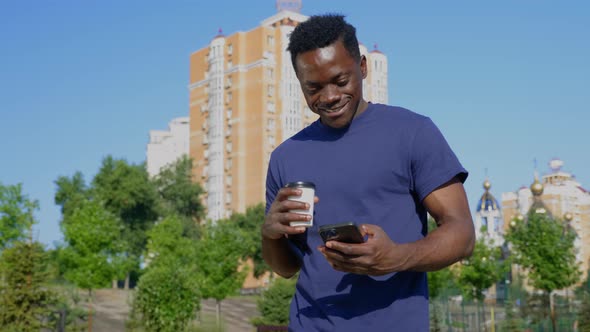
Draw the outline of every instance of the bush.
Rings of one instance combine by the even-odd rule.
[[[142,277],[139,282],[133,304],[133,308],[131,313],[132,321],[128,327],[132,328],[141,325],[148,331],[154,331],[163,332],[167,331],[174,332],[185,330],[188,324],[194,317],[200,305],[200,293],[192,275],[186,270],[179,266],[170,266],[162,265],[157,268],[150,268]]]
[[[271,286],[261,294],[260,298],[257,302],[258,309],[261,314],[261,317],[257,317],[252,320],[253,325],[288,325],[289,321],[289,315],[290,303],[295,292],[296,278],[286,279],[278,278],[280,279],[275,279]]]
[[[47,321],[51,319],[53,314],[52,310],[58,302],[57,294],[47,288],[49,275],[45,258],[46,254],[42,245],[36,242],[31,243],[15,242],[14,246],[6,249],[2,252],[0,264],[2,268],[0,272],[0,331],[38,331],[43,328],[47,327]]]

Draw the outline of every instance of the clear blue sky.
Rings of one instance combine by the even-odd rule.
[[[49,245],[62,238],[59,229],[60,212],[53,202],[56,177],[81,171],[89,182],[107,154],[136,163],[144,162],[149,129],[165,129],[170,118],[188,115],[189,53],[206,46],[220,27],[227,34],[256,27],[259,22],[275,13],[275,0],[230,1],[177,0],[173,1],[102,0],[98,1],[61,0],[2,0],[0,7],[0,182],[7,184],[23,183],[25,193],[40,203],[35,230],[39,240]],[[491,1],[371,1],[303,0],[303,13],[307,15],[328,12],[344,13],[357,28],[359,40],[370,48],[376,43],[389,59],[389,102],[429,116],[437,123],[470,173],[466,187],[473,210],[481,194],[486,168],[492,184],[492,193],[499,199],[502,192],[513,191],[532,182],[535,157],[541,173],[548,171],[547,162],[555,156],[565,161],[565,170],[573,173],[586,188],[590,187],[590,152],[588,133],[590,117],[590,4],[586,1],[501,0]]]

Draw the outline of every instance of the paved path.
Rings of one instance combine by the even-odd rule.
[[[125,322],[128,317],[131,300],[129,291],[121,290],[104,289],[95,291],[94,304],[94,308],[96,313],[93,319],[93,332],[125,332]],[[235,298],[222,301],[221,308],[221,313],[225,328],[224,332],[248,332],[255,331],[255,328],[249,323],[251,318],[257,316],[258,312],[255,301],[251,298]],[[201,315],[206,315],[210,317],[215,317],[216,309],[215,300],[203,300],[201,303]]]
[[[257,316],[258,312],[255,302],[248,299],[230,299],[222,301],[221,307],[221,315],[224,322],[225,332],[244,332],[255,331],[255,329],[249,322],[251,318]],[[214,316],[216,312],[216,305],[214,300],[205,300],[201,302],[201,313],[205,314],[206,313]]]

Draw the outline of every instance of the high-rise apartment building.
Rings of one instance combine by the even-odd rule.
[[[243,212],[247,207],[264,201],[266,172],[270,154],[277,145],[317,119],[316,115],[309,110],[303,98],[287,49],[290,33],[297,24],[308,18],[297,11],[301,8],[301,1],[277,1],[278,13],[262,21],[259,26],[245,32],[237,32],[227,36],[220,33],[206,46],[190,55],[190,155],[194,161],[195,178],[200,180],[206,192],[207,217],[213,220],[227,217],[234,211]],[[388,103],[387,78],[387,56],[376,50],[369,52],[361,45],[361,53],[367,57],[368,76],[363,85],[366,99],[375,103]]]
[[[549,162],[550,172],[542,176],[540,181],[536,178],[530,188],[522,187],[516,192],[502,193],[502,205],[504,220],[504,228],[508,228],[513,220],[524,220],[524,216],[531,210],[537,213],[546,213],[555,219],[569,224],[576,233],[575,247],[577,251],[576,257],[583,275],[582,279],[586,278],[590,262],[590,193],[579,184],[573,175],[562,170],[563,162],[558,159],[554,159]]]
[[[150,140],[147,146],[146,157],[147,170],[149,175],[153,177],[159,173],[162,168],[174,162],[181,157],[189,153],[189,117],[174,118],[169,124],[168,130],[151,130],[149,134]]]

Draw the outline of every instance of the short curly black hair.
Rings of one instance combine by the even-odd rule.
[[[291,59],[294,69],[297,70],[296,63],[296,56],[302,53],[331,45],[338,40],[342,41],[345,48],[353,59],[360,63],[361,57],[355,27],[346,22],[343,15],[336,14],[313,15],[309,19],[299,24],[290,35],[290,41],[287,49],[291,55]]]

